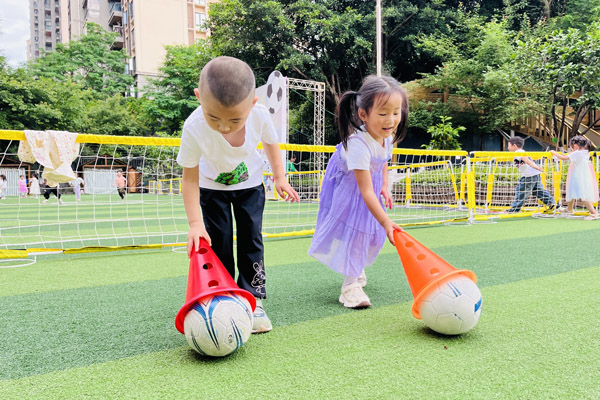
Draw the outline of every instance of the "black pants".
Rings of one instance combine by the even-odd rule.
[[[61,196],[61,195],[58,190],[58,187],[53,187],[55,188],[49,187],[44,190],[44,194],[43,195],[46,200],[48,200],[49,199],[51,194],[54,194],[59,200]]]
[[[202,210],[204,223],[212,242],[212,248],[231,276],[235,279],[235,264],[233,250],[233,216],[236,224],[238,277],[237,284],[241,288],[248,291],[258,298],[266,298],[265,284],[264,251],[262,236],[262,221],[265,202],[265,192],[262,184],[253,188],[231,191],[223,191],[200,188],[200,203]]]

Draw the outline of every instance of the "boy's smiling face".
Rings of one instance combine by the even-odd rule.
[[[224,106],[217,100],[213,97],[209,90],[200,91],[197,87],[194,92],[201,104],[203,113],[206,121],[210,128],[224,135],[234,134],[240,132],[243,128],[252,108],[256,103],[258,99],[252,92],[246,99],[236,105],[229,107]]]

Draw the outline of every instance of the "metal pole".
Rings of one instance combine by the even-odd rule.
[[[376,0],[376,66],[377,76],[381,76],[382,49],[381,38],[382,40],[381,27],[381,0]]]

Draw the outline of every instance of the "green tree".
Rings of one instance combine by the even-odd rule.
[[[126,56],[124,50],[112,50],[111,48],[117,35],[116,33],[104,31],[99,25],[89,22],[86,26],[87,33],[77,40],[72,41],[67,44],[57,44],[56,51],[48,53],[32,62],[30,68],[34,75],[41,78],[50,78],[60,82],[70,81],[81,84],[83,88],[90,89],[99,97],[110,97],[116,94],[125,93],[133,83],[133,78],[125,72]]]
[[[58,82],[49,78],[41,78],[35,79],[23,68],[13,69],[4,64],[0,70],[0,129],[9,129],[20,130],[24,129],[41,130],[51,129],[58,130],[80,131],[85,125],[86,118],[85,113],[86,103],[92,99],[94,94],[89,90],[84,90],[77,84],[70,81]]]
[[[460,150],[461,146],[458,140],[461,132],[467,129],[463,126],[459,126],[453,129],[451,122],[450,122],[452,118],[447,116],[440,116],[441,122],[428,128],[427,131],[431,136],[431,141],[426,145],[421,146],[429,150]]]
[[[567,133],[566,125],[571,125],[573,134],[577,132],[584,134],[599,121],[599,117],[587,127],[581,125],[583,120],[591,109],[600,109],[600,21],[588,26],[585,32],[571,28],[566,31],[558,30],[549,35],[535,37],[519,43],[518,51],[514,58],[514,64],[518,66],[516,73],[527,96],[540,105],[546,119],[546,124],[557,143],[560,143]]]
[[[460,17],[463,22],[460,29],[462,34],[423,36],[419,42],[423,50],[439,54],[446,60],[438,69],[435,74],[425,74],[422,84],[428,87],[436,88],[444,92],[449,106],[442,111],[460,119],[462,123],[469,121],[469,131],[476,133],[489,133],[505,126],[511,121],[529,110],[529,104],[523,102],[519,86],[512,72],[514,68],[512,57],[515,51],[515,36],[506,27],[507,22],[486,22],[478,15],[464,12]]]
[[[201,69],[216,55],[207,42],[201,40],[190,46],[167,46],[165,60],[160,68],[161,78],[151,80],[140,103],[140,107],[144,114],[147,125],[152,127],[154,131],[166,132],[169,136],[179,133],[183,123],[192,111],[198,107],[198,101],[195,96],[193,90],[197,88]]]

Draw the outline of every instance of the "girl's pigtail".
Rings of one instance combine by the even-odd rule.
[[[357,129],[361,129],[356,120],[357,116],[357,97],[358,93],[353,91],[347,91],[342,96],[339,103],[336,108],[337,124],[341,141],[345,149],[347,149],[347,141],[352,131],[351,126]]]

